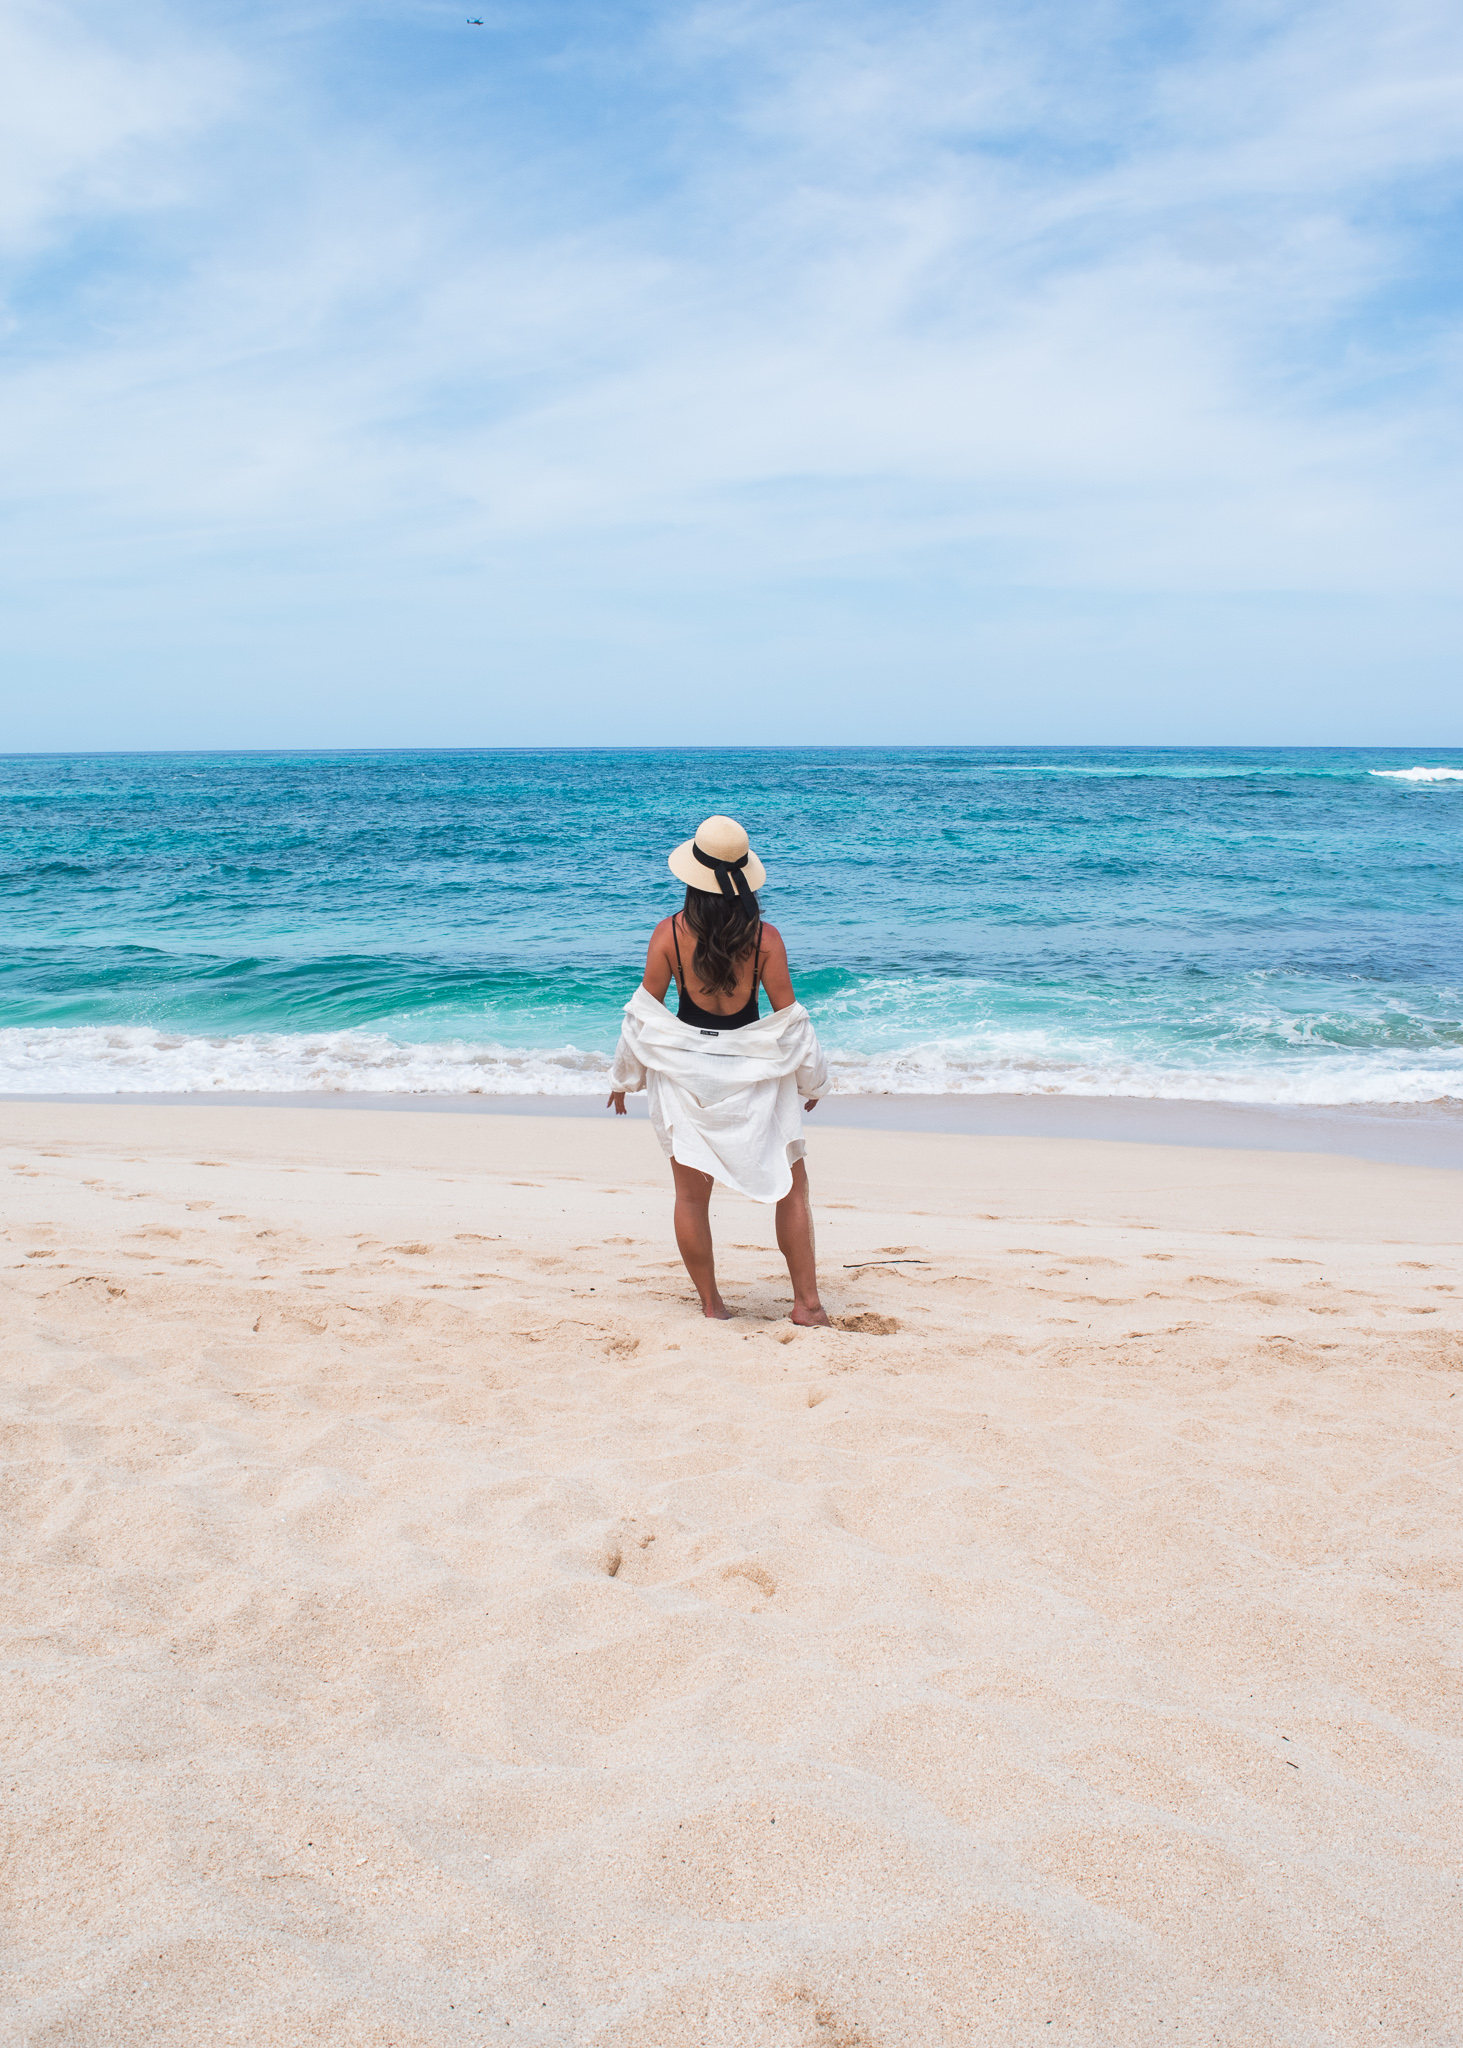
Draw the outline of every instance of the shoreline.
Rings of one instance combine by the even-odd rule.
[[[1426,1105],[1259,1105],[1147,1098],[1002,1095],[834,1096],[826,1097],[810,1122],[816,1127],[995,1137],[1018,1137],[1269,1152],[1330,1154],[1393,1164],[1463,1170],[1463,1110]],[[149,1092],[0,1094],[0,1105],[65,1104],[111,1107],[271,1108],[545,1117],[601,1121],[608,1113],[600,1096],[448,1095],[322,1091],[290,1092]],[[644,1098],[629,1098],[630,1117],[645,1118]]]

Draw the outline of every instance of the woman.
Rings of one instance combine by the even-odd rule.
[[[607,1106],[625,1115],[625,1094],[647,1088],[650,1119],[673,1166],[677,1244],[708,1319],[728,1319],[716,1280],[708,1203],[715,1179],[776,1208],[776,1234],[793,1286],[792,1322],[807,1326],[829,1325],[818,1295],[813,1227],[798,1100],[811,1112],[830,1084],[810,1018],[794,997],[783,939],[762,921],[756,895],[766,875],[740,824],[713,816],[669,856],[670,870],[687,887],[684,909],[659,923],[651,937],[643,981],[627,1005]],[[675,1019],[665,1009],[664,998],[673,976],[680,992]],[[758,985],[766,989],[773,1014],[759,1016]]]

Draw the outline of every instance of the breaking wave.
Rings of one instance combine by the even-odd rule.
[[[351,1094],[594,1097],[606,1089],[610,1061],[604,1052],[566,1045],[549,1050],[460,1041],[412,1043],[365,1031],[188,1036],[142,1027],[48,1027],[0,1031],[0,1095],[199,1094]],[[1062,1043],[1055,1033],[1006,1031],[969,1038],[933,1039],[864,1053],[840,1047],[830,1033],[828,1050],[837,1090],[858,1095],[1042,1095],[1204,1101],[1277,1106],[1419,1105],[1463,1102],[1463,1053],[1457,1046],[1308,1049],[1308,1057],[1213,1063],[1136,1057],[1095,1041]]]

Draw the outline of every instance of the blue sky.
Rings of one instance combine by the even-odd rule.
[[[1463,12],[1441,0],[1215,5],[512,4],[30,5],[0,14],[0,255],[3,259],[0,622],[5,747],[950,741],[1462,744]]]

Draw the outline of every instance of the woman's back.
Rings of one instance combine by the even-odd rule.
[[[732,989],[707,987],[695,967],[696,938],[681,913],[662,920],[651,937],[644,986],[659,999],[664,997],[673,980],[681,996],[678,1011],[681,1020],[704,1028],[729,1029],[754,1020],[758,1013],[758,988],[765,989],[773,1011],[785,1008],[795,1000],[789,975],[785,946],[775,926],[758,922],[744,954],[731,962]]]
[[[700,1028],[736,1028],[756,1020],[759,1013],[758,984],[760,978],[762,926],[758,920],[750,951],[732,962],[733,987],[729,990],[722,986],[712,990],[687,975],[681,951],[683,919],[679,913],[671,919],[672,941],[676,956],[676,979],[679,992],[678,1020]],[[694,970],[695,946],[689,928],[684,935],[689,944]]]

